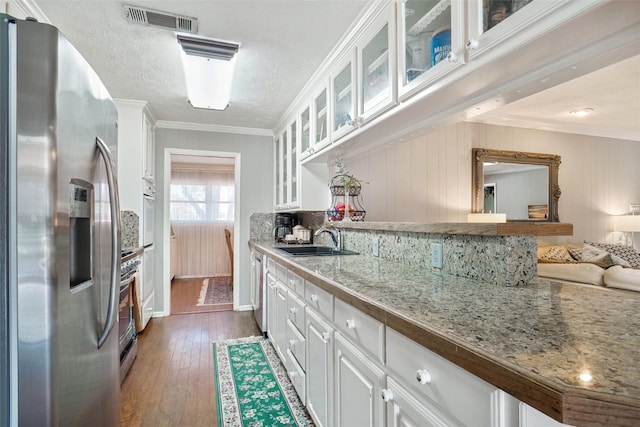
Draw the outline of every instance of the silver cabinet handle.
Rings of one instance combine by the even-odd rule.
[[[355,321],[351,319],[347,319],[349,320],[346,320],[346,327],[349,329],[355,329],[356,325],[355,326]]]
[[[117,304],[119,285],[119,270],[120,244],[120,213],[118,189],[116,178],[114,172],[115,165],[108,147],[99,137],[96,137],[96,144],[104,161],[107,177],[111,211],[111,242],[112,246],[111,263],[111,279],[107,315],[104,327],[98,338],[98,342],[97,347],[101,349],[114,325],[115,311]]]

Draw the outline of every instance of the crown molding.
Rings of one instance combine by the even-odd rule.
[[[34,0],[13,0],[14,6],[26,17],[30,17],[34,18],[39,22],[44,23],[51,24],[50,20]]]
[[[249,135],[273,137],[273,133],[271,129],[250,128],[221,125],[184,122],[158,120],[155,125],[156,128],[184,130],[220,133],[240,134]]]

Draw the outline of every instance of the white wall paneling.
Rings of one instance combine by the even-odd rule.
[[[559,202],[560,221],[574,224],[574,236],[541,238],[540,243],[563,243],[590,240],[623,243],[624,235],[609,230],[610,216],[626,213],[630,203],[640,203],[640,170],[636,164],[640,154],[640,142],[528,129],[461,122],[403,142],[381,148],[359,157],[345,158],[346,169],[368,184],[363,185],[363,205],[367,212],[366,221],[466,222],[466,214],[471,211],[471,151],[473,147],[555,154],[560,155],[562,161],[559,171],[559,182],[562,193]],[[640,236],[636,236],[635,246],[640,248]]]

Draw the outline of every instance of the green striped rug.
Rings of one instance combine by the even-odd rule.
[[[285,369],[269,341],[262,337],[250,337],[231,340],[213,342],[213,357],[218,408],[218,425],[226,427],[241,427],[312,426],[313,424],[286,373]]]

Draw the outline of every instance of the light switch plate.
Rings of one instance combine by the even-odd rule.
[[[378,257],[379,255],[379,238],[378,236],[374,236],[373,238],[372,245],[372,254],[373,256]]]
[[[442,260],[443,256],[442,251],[442,243],[431,243],[431,263],[432,267],[437,268],[442,268]]]

